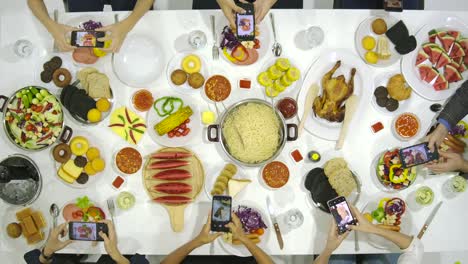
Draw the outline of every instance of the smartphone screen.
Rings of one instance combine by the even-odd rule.
[[[438,159],[439,156],[436,148],[435,153],[430,151],[427,142],[408,147],[401,149],[399,153],[403,168],[407,168],[427,163],[427,162]]]
[[[335,220],[337,224],[338,229],[338,233],[341,234],[345,233],[348,229],[347,226],[350,225],[356,225],[357,221],[353,214],[352,213],[346,200],[344,197],[341,196],[327,202],[331,213]]]
[[[384,0],[384,8],[386,11],[395,12],[402,12],[403,10],[403,0]]]
[[[99,236],[99,232],[102,231],[107,234],[108,234],[108,232],[107,225],[103,223],[87,222],[70,222],[69,225],[69,236],[70,240],[94,241],[103,241],[103,239]]]
[[[105,32],[93,31],[72,31],[71,44],[72,45],[78,47],[104,47],[104,43],[97,40],[100,38],[105,36]]]
[[[212,206],[211,223],[211,230],[218,232],[228,232],[230,229],[224,226],[230,222],[231,222],[231,216],[232,198],[229,196],[213,196]]]
[[[255,38],[255,24],[254,9],[252,4],[245,4],[239,3],[238,5],[243,8],[246,12],[245,14],[241,14],[237,13],[236,16],[236,20],[237,36],[239,40],[246,41],[253,41]]]

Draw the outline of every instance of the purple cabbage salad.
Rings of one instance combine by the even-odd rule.
[[[266,229],[267,227],[262,218],[261,214],[257,211],[254,209],[250,208],[246,206],[240,205],[234,213],[237,215],[241,222],[244,230],[247,233],[251,233],[260,228],[262,228]]]
[[[229,50],[231,50],[236,47],[240,43],[235,35],[232,31],[229,26],[225,26],[221,34],[222,38],[221,41],[220,46],[222,49],[226,47]]]
[[[84,22],[80,25],[80,29],[81,28],[85,30],[95,30],[99,28],[103,27],[102,23],[98,21],[89,20],[89,21]]]

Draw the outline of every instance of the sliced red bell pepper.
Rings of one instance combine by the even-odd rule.
[[[232,57],[241,62],[242,62],[246,61],[249,57],[249,55],[247,49],[241,44],[239,44],[232,50],[231,55]]]
[[[49,133],[42,137],[36,142],[39,143],[51,137],[52,137],[53,133],[54,132],[49,132]]]

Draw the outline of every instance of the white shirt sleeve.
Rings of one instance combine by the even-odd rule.
[[[403,254],[398,258],[398,264],[418,264],[422,262],[423,255],[424,251],[424,247],[422,243],[418,238],[414,237],[409,247],[403,250]]]

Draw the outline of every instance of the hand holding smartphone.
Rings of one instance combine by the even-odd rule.
[[[404,148],[400,149],[399,154],[401,163],[403,168],[408,168],[419,165],[427,163],[431,161],[439,159],[439,155],[437,149],[433,152],[429,151],[428,141],[423,143]]]
[[[237,38],[241,41],[253,41],[255,38],[255,21],[254,8],[253,4],[237,3],[237,5],[245,10],[247,12],[244,14],[236,13],[236,32]]]
[[[71,44],[72,46],[81,47],[88,47],[88,48],[92,47],[103,48],[105,43],[97,40],[105,36],[105,32],[97,31],[72,31],[71,36]]]
[[[355,216],[353,215],[351,210],[344,196],[340,196],[327,202],[328,205],[331,213],[333,217],[334,218],[338,228],[338,232],[340,235],[344,233],[348,230],[347,226],[350,225],[355,225],[357,224],[357,220]]]
[[[228,232],[229,228],[225,227],[231,220],[232,198],[229,196],[222,196],[214,195],[212,201],[211,224],[211,231],[220,232]]]
[[[69,222],[69,236],[70,240],[93,241],[103,241],[103,238],[99,234],[101,231],[107,235],[108,235],[108,228],[107,224],[103,223],[89,222]]]

